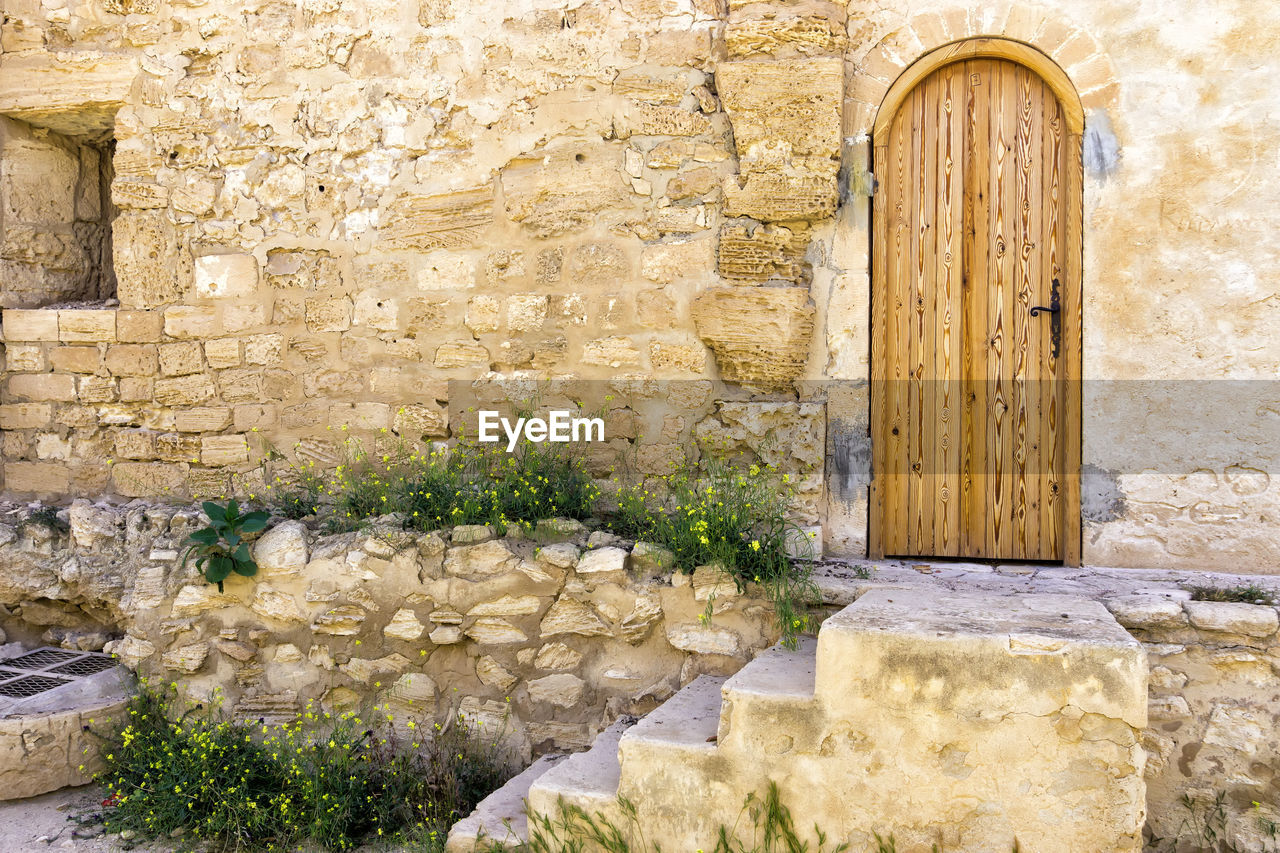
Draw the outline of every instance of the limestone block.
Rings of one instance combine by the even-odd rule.
[[[429,710],[434,707],[436,701],[437,687],[435,681],[429,676],[423,673],[405,673],[399,677],[393,685],[389,694],[392,699],[418,709]]]
[[[164,376],[177,376],[188,375],[202,372],[205,368],[203,349],[200,343],[195,341],[186,341],[177,343],[161,344],[157,349],[160,371]]]
[[[419,404],[409,404],[398,409],[393,419],[393,429],[396,434],[416,439],[425,437],[430,438],[441,438],[447,436],[447,413],[438,407]]]
[[[450,535],[450,541],[455,545],[474,545],[487,542],[495,538],[495,533],[493,527],[489,525],[459,525],[454,527]]]
[[[540,611],[543,603],[537,595],[505,595],[497,599],[476,604],[467,611],[467,616],[511,616],[532,615]]]
[[[224,429],[232,424],[232,409],[224,407],[196,407],[175,413],[175,428],[181,432],[216,432]]]
[[[80,499],[73,502],[69,510],[69,523],[72,540],[80,548],[93,549],[118,540],[122,532],[123,520],[120,514],[108,507],[91,505],[87,500]]]
[[[117,313],[117,339],[123,343],[152,343],[161,340],[163,324],[163,313],[156,311],[140,311],[119,309]]]
[[[329,407],[329,423],[336,429],[347,429],[367,431],[382,430],[386,428],[390,420],[390,407],[384,403],[367,402],[351,404],[337,404]]]
[[[838,159],[841,147],[841,110],[844,94],[843,57],[767,61],[721,62],[716,69],[717,88],[724,108],[729,115],[740,159],[759,157],[764,148],[782,143],[791,154]]]
[[[630,561],[631,569],[640,578],[661,577],[667,575],[673,570],[675,563],[675,554],[668,549],[659,545],[638,540],[633,547],[630,554]]]
[[[731,176],[724,179],[723,188],[725,214],[729,216],[751,217],[766,222],[824,219],[833,215],[838,201],[838,184],[835,174],[804,173],[795,175],[775,171],[751,172],[740,178]]]
[[[117,294],[122,305],[131,308],[152,308],[181,300],[182,290],[178,275],[182,266],[175,262],[179,247],[175,230],[167,221],[164,212],[155,210],[124,210],[112,222],[113,263],[117,279]]]
[[[833,5],[829,15],[811,15],[748,17],[738,14],[732,15],[725,31],[725,41],[729,56],[735,58],[764,55],[775,56],[790,54],[813,56],[843,54],[848,45],[843,12]]]
[[[1186,601],[1183,606],[1192,625],[1201,629],[1261,638],[1275,633],[1280,625],[1280,617],[1274,607],[1232,602]]]
[[[388,249],[412,249],[423,250],[456,248],[474,245],[480,235],[493,220],[494,186],[488,185],[437,195],[407,195],[393,200],[388,208],[379,232],[379,244]]]
[[[167,208],[169,201],[169,188],[147,181],[117,179],[112,182],[110,187],[112,204],[121,209],[148,209]]]
[[[158,372],[158,354],[155,346],[144,344],[117,344],[107,348],[104,362],[107,369],[113,376],[152,376]]]
[[[172,602],[170,612],[173,617],[193,616],[211,610],[240,605],[239,599],[229,594],[219,592],[215,585],[185,585],[179,592]]]
[[[634,104],[623,110],[615,121],[615,129],[620,138],[626,139],[631,136],[668,136],[691,137],[710,135],[714,129],[708,117],[700,113],[678,106],[642,104]]]
[[[315,633],[342,636],[353,636],[359,633],[366,618],[366,611],[359,607],[351,605],[344,605],[329,610],[317,617],[312,624],[312,629]]]
[[[700,344],[675,344],[656,341],[651,341],[649,345],[650,362],[656,374],[685,373],[704,373],[707,365],[707,349]]]
[[[625,641],[633,645],[640,643],[648,636],[651,630],[662,618],[661,598],[655,589],[645,589],[636,599],[631,611],[623,618],[619,628],[619,635]]]
[[[470,255],[446,250],[437,250],[424,255],[419,262],[418,289],[423,291],[468,289],[475,286],[477,274],[477,263],[475,258]]]
[[[506,692],[518,679],[496,661],[492,656],[484,655],[477,660],[476,667],[476,675],[482,683],[497,690]]]
[[[114,342],[116,338],[116,312],[112,309],[62,309],[57,312],[59,331],[59,340],[65,342]]]
[[[166,406],[195,406],[213,397],[215,393],[213,382],[207,374],[196,374],[187,376],[157,379],[154,386],[155,400],[158,404]]]
[[[501,321],[500,301],[492,296],[483,295],[473,297],[468,300],[465,316],[465,325],[474,334],[497,331]]]
[[[441,625],[430,632],[429,637],[430,641],[435,645],[448,645],[460,643],[462,639],[462,631],[457,625]]]
[[[714,353],[722,376],[729,381],[782,384],[797,378],[803,371],[813,330],[814,308],[805,288],[788,288],[728,287],[706,291],[695,300],[692,309],[693,319],[699,335]]]
[[[210,644],[206,642],[197,642],[178,647],[163,654],[162,659],[162,665],[167,669],[179,671],[190,674],[199,671],[208,655]]]
[[[631,192],[623,182],[621,168],[622,146],[615,144],[588,144],[580,143],[556,147],[511,161],[503,170],[501,177],[507,215],[514,221],[522,224],[537,237],[550,237],[581,229],[591,223],[599,212],[625,205]]]
[[[1145,629],[1179,627],[1187,623],[1182,601],[1155,595],[1128,595],[1105,599],[1104,604],[1123,627]]]
[[[737,655],[742,649],[742,637],[731,629],[714,625],[705,625],[696,623],[670,623],[665,626],[666,639],[675,649],[702,654],[711,654],[729,656]]]
[[[204,356],[210,367],[217,369],[232,368],[237,367],[242,363],[240,341],[235,338],[222,338],[204,342]]]
[[[581,362],[586,365],[616,368],[640,366],[642,355],[632,338],[621,336],[610,336],[589,341],[584,344]]]
[[[593,583],[623,583],[626,579],[626,572],[629,555],[626,550],[616,547],[603,547],[593,550],[586,551],[578,561],[575,568],[576,574],[583,579]]]
[[[539,650],[534,660],[534,667],[545,670],[571,670],[577,668],[583,659],[583,655],[561,642],[557,642],[546,645]]]
[[[585,685],[581,678],[567,673],[558,673],[529,681],[527,685],[530,700],[536,703],[544,703],[563,708],[573,708],[581,702]]]
[[[668,69],[660,71],[645,67],[621,70],[613,80],[613,93],[636,102],[657,105],[679,105],[689,89],[688,75],[685,69]]]
[[[809,241],[808,231],[776,225],[758,225],[754,227],[738,224],[725,224],[721,229],[717,252],[717,266],[721,277],[735,283],[762,283],[768,281],[783,281],[806,286],[812,278],[810,266],[804,260]]]
[[[357,296],[354,303],[353,324],[358,327],[365,326],[382,331],[396,331],[399,327],[400,302],[395,298],[365,290]]]
[[[495,645],[527,642],[528,638],[525,633],[504,619],[493,617],[482,617],[477,619],[463,632],[472,640],[483,645]]]
[[[444,344],[436,349],[434,357],[434,365],[439,368],[446,368],[473,367],[487,368],[490,360],[489,352],[482,345],[475,343],[458,342]]]
[[[1,315],[5,342],[18,342],[59,341],[58,311],[47,309],[4,309]]]
[[[127,633],[121,640],[109,643],[104,647],[104,651],[115,656],[127,669],[136,670],[141,663],[155,654],[156,650],[155,646],[150,642]]]
[[[136,56],[89,51],[66,51],[5,54],[0,65],[0,113],[27,122],[73,136],[110,135],[114,129],[114,115],[126,102],[139,68],[139,60]]]
[[[354,306],[349,297],[341,297],[323,298],[319,297],[307,299],[305,305],[305,317],[308,330],[315,332],[336,332],[345,331],[350,328],[354,312]]]
[[[505,574],[515,570],[520,560],[508,547],[506,543],[500,540],[494,540],[475,545],[450,547],[446,553],[443,567],[445,574],[470,579],[491,577]]]
[[[139,497],[173,495],[178,496],[183,494],[187,468],[183,465],[161,463],[121,462],[111,466],[111,480],[119,494],[129,497]]]
[[[213,308],[205,306],[176,306],[164,310],[164,332],[167,336],[178,339],[200,339],[216,337],[224,332],[218,322],[217,313]]]
[[[255,560],[264,576],[287,576],[301,573],[308,560],[308,552],[306,540],[306,527],[299,521],[287,520],[264,532],[253,545],[252,552]]]
[[[340,670],[357,682],[368,684],[381,677],[398,674],[408,667],[410,662],[406,657],[396,652],[377,659],[353,658],[339,666]]]
[[[417,640],[426,628],[419,620],[413,610],[401,607],[383,629],[383,634],[390,638],[408,641]]]
[[[725,570],[717,565],[698,566],[691,575],[691,582],[695,601],[706,601],[713,599],[737,598],[740,593],[736,582]]]
[[[721,180],[720,171],[707,166],[703,166],[682,171],[671,179],[667,184],[664,195],[673,201],[709,195],[719,188]]]
[[[575,565],[579,558],[580,552],[579,548],[570,542],[561,542],[539,548],[535,557],[536,562],[541,566],[555,569],[562,573]]]
[[[11,403],[0,405],[0,429],[7,430],[29,429],[43,427],[49,425],[52,419],[52,407],[47,403]]]
[[[10,396],[21,400],[70,402],[76,399],[75,376],[63,374],[18,374],[9,376],[8,385],[8,392]]]
[[[576,634],[582,636],[608,636],[613,633],[589,605],[575,598],[563,596],[554,603],[543,618],[540,627],[540,636],[544,638],[561,634]]]
[[[306,619],[298,606],[295,597],[291,594],[276,590],[267,584],[259,582],[256,588],[255,596],[250,606],[252,611],[265,618],[284,623],[301,623]]]
[[[255,295],[258,287],[258,269],[256,260],[250,254],[222,254],[200,257],[195,260],[195,295],[200,298],[241,298]]]
[[[43,347],[38,344],[23,344],[9,343],[4,347],[5,370],[9,372],[43,372],[48,366]]]
[[[549,300],[546,295],[538,294],[519,294],[510,297],[507,301],[507,322],[509,329],[515,332],[528,331],[535,331],[541,328],[547,319]]]
[[[80,402],[86,404],[95,404],[115,402],[118,398],[117,380],[111,377],[83,376],[77,380],[77,397]]]
[[[704,277],[712,273],[715,267],[715,243],[710,238],[690,240],[680,240],[656,244],[645,247],[641,257],[641,273],[647,279],[664,284],[687,278]]]

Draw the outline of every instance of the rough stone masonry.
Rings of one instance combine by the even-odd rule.
[[[812,477],[814,518],[831,553],[865,553],[870,203],[866,136],[889,84],[914,60],[940,45],[975,36],[1001,37],[1036,47],[1064,70],[1086,110],[1084,353],[1086,384],[1082,458],[1107,508],[1085,507],[1084,560],[1090,564],[1274,571],[1280,562],[1273,381],[1278,321],[1267,271],[1274,268],[1275,128],[1268,34],[1280,26],[1274,7],[1244,0],[962,4],[931,0],[900,11],[861,1],[529,0],[491,4],[255,0],[234,6],[197,0],[49,0],[8,5],[0,33],[0,278],[5,362],[0,398],[4,489],[21,496],[261,494],[270,449],[329,465],[342,454],[336,431],[374,442],[444,438],[454,429],[448,380],[515,379],[608,380],[620,421],[638,413],[638,428],[616,437],[657,472],[698,452],[693,426],[714,404],[816,406],[824,442]],[[653,379],[716,385],[688,417],[660,415]]]

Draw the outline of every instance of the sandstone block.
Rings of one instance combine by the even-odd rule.
[[[422,708],[426,709],[435,706],[437,688],[433,679],[428,675],[421,673],[405,673],[399,677],[392,686],[390,693],[390,698],[417,708]]]
[[[43,372],[48,366],[48,362],[45,356],[44,348],[38,344],[25,344],[9,343],[4,346],[5,370],[9,372]]]
[[[175,413],[175,428],[181,432],[216,432],[224,429],[231,425],[232,419],[232,409],[224,407],[197,407]]]
[[[141,309],[152,308],[179,301],[182,290],[179,280],[179,265],[173,262],[179,251],[174,227],[166,221],[166,213],[156,210],[125,210],[118,215],[112,225],[114,258],[113,263],[117,278],[117,293],[123,307]]]
[[[837,177],[833,174],[807,174],[795,175],[772,171],[747,173],[743,178],[731,176],[724,180],[723,187],[725,215],[751,217],[766,222],[824,219],[834,215],[838,197]]]
[[[455,545],[473,545],[487,542],[495,538],[494,529],[489,525],[459,525],[454,527],[450,535],[450,541]]]
[[[551,606],[540,625],[540,635],[544,638],[561,634],[575,634],[583,636],[609,636],[612,632],[589,605],[579,600],[567,596],[559,599]]]
[[[166,406],[194,406],[207,400],[214,396],[215,390],[212,380],[204,373],[178,377],[157,379],[154,388],[155,400],[158,404]]]
[[[4,309],[0,316],[5,342],[22,342],[59,341],[58,311],[49,309]]]
[[[713,599],[719,600],[729,598],[736,598],[740,594],[735,580],[721,567],[713,565],[697,567],[692,574],[691,581],[695,601],[707,601]]]
[[[120,462],[111,467],[111,481],[119,494],[129,497],[180,495],[184,492],[186,465],[134,462]]]
[[[546,670],[573,670],[582,662],[583,655],[561,642],[555,642],[547,645],[539,650],[534,660],[535,667]]]
[[[68,489],[70,484],[70,472],[64,465],[42,462],[5,462],[4,467],[4,486],[7,491],[41,494],[65,493]]]
[[[198,461],[200,450],[200,436],[186,435],[175,433],[166,433],[154,437],[154,450],[155,458],[161,461],[194,463]]]
[[[178,647],[163,654],[162,659],[162,665],[167,669],[179,671],[190,674],[199,670],[207,657],[210,647],[208,642],[198,642]]]
[[[204,342],[204,356],[211,368],[220,369],[238,367],[241,363],[240,340],[235,338],[223,338]]]
[[[504,619],[493,617],[479,617],[463,632],[472,640],[482,645],[495,645],[527,642],[528,638],[525,633]]]
[[[307,299],[305,305],[305,317],[307,328],[313,332],[340,332],[350,328],[355,307],[349,297],[343,297],[323,298],[319,297]]]
[[[265,583],[258,583],[256,587],[255,596],[250,606],[251,610],[264,618],[286,623],[302,623],[305,617],[299,608],[293,595],[275,589]]]
[[[640,366],[642,357],[641,353],[632,338],[620,336],[612,336],[586,342],[583,346],[582,364],[615,368]]]
[[[160,371],[163,376],[180,376],[201,373],[205,368],[202,345],[194,340],[178,343],[162,344],[157,348]]]
[[[315,633],[342,636],[353,636],[359,633],[366,618],[366,610],[353,605],[345,605],[331,609],[320,615],[314,620],[311,627]]]
[[[467,616],[512,616],[531,615],[537,613],[541,608],[541,599],[534,595],[506,595],[497,599],[475,605],[468,611]]]
[[[21,400],[70,402],[76,400],[75,376],[62,374],[19,374],[8,377],[8,391],[10,396]]]
[[[268,576],[279,576],[300,574],[308,560],[308,552],[306,540],[306,527],[299,521],[287,520],[280,523],[263,533],[254,543],[252,552],[261,572]]]
[[[843,54],[848,45],[843,16],[811,15],[799,15],[784,17],[747,17],[734,14],[726,28],[725,41],[729,56],[734,58],[763,55],[774,56],[795,53],[807,56]]]
[[[485,347],[477,343],[458,342],[460,343],[446,343],[436,349],[434,357],[434,365],[439,368],[451,368],[470,367],[487,368],[490,360],[489,352]]]
[[[707,350],[700,344],[675,344],[652,341],[649,346],[650,362],[655,373],[676,373],[680,372],[702,374],[707,368]]]
[[[0,405],[0,429],[5,430],[31,429],[48,426],[52,419],[52,407],[47,403],[14,403]]]
[[[717,88],[724,108],[729,116],[740,158],[760,157],[763,148],[784,144],[791,154],[838,159],[841,147],[841,109],[844,93],[843,57],[773,61],[721,62],[716,69]]]
[[[158,371],[158,356],[156,347],[152,345],[128,344],[117,344],[107,348],[105,359],[105,367],[113,376],[152,376]]]
[[[583,554],[576,564],[575,570],[578,576],[593,583],[623,583],[626,579],[626,572],[629,555],[627,551],[617,547],[603,547],[594,550],[590,550]]]
[[[223,332],[219,327],[216,313],[213,308],[205,306],[175,306],[164,311],[164,333],[170,337],[180,339],[212,338]]]
[[[781,281],[806,286],[811,279],[811,268],[804,260],[809,241],[808,231],[801,229],[794,229],[778,225],[762,225],[752,228],[745,225],[727,224],[721,229],[717,252],[717,265],[721,277],[731,282],[754,283]]]
[[[117,380],[111,377],[83,376],[78,379],[77,386],[77,397],[81,403],[90,404],[110,403],[118,400]]]
[[[446,437],[447,433],[446,413],[437,407],[418,404],[411,404],[402,407],[397,411],[393,419],[393,429],[396,434],[416,439],[425,437],[432,438]]]
[[[123,343],[151,343],[159,341],[162,335],[164,317],[162,312],[155,311],[119,309],[117,313],[117,340]]]
[[[59,346],[51,350],[49,354],[50,365],[54,371],[60,372],[83,373],[93,373],[97,371],[100,365],[101,357],[97,347],[87,346]]]
[[[661,600],[656,590],[646,589],[637,597],[632,609],[623,619],[619,627],[619,635],[625,641],[633,645],[640,643],[647,637],[651,630],[662,618]]]
[[[175,617],[193,616],[210,610],[239,605],[239,599],[229,594],[219,592],[214,585],[188,585],[183,587],[175,597],[171,607],[171,615]]]
[[[475,545],[452,547],[446,552],[443,569],[447,575],[466,578],[482,578],[495,576],[514,571],[520,560],[503,541],[495,540]]]
[[[353,316],[353,326],[364,326],[383,331],[394,331],[399,328],[400,302],[395,298],[377,293],[366,291],[359,294],[354,301]]]
[[[1103,603],[1123,627],[1142,629],[1177,627],[1187,624],[1182,601],[1154,595],[1128,595],[1108,599]]]
[[[558,673],[529,681],[527,687],[531,701],[538,703],[544,703],[563,708],[573,708],[581,702],[585,685],[581,678],[567,673]]]
[[[459,643],[462,639],[462,631],[457,625],[442,625],[430,631],[429,638],[434,645],[450,645]]]
[[[390,638],[406,641],[418,640],[426,628],[411,609],[401,608],[394,614],[392,618],[383,629],[384,635]]]
[[[662,577],[670,573],[675,565],[675,554],[666,548],[649,542],[637,541],[631,551],[630,562],[632,570],[640,577]]]
[[[549,237],[581,229],[591,223],[600,211],[625,205],[631,191],[623,182],[621,169],[622,149],[621,145],[576,143],[557,147],[514,160],[501,172],[507,214],[514,221],[522,224],[537,237]]]
[[[794,380],[803,372],[813,331],[814,308],[805,288],[730,287],[707,290],[694,301],[692,314],[699,335],[715,354],[722,375],[726,380],[776,385]]]
[[[126,635],[122,640],[109,643],[104,647],[104,651],[115,656],[127,668],[136,670],[141,663],[155,654],[156,650],[155,646],[147,640],[130,635]]]
[[[477,660],[476,671],[477,676],[482,683],[499,691],[505,692],[517,681],[516,677],[498,663],[492,656],[484,655]]]
[[[518,294],[509,298],[507,302],[507,322],[509,329],[515,332],[526,331],[535,331],[541,328],[545,322],[548,314],[549,300],[546,295],[536,294]]]
[[[169,193],[168,188],[154,183],[144,181],[116,179],[112,182],[110,187],[112,204],[119,208],[130,209],[154,209],[168,207]]]
[[[700,654],[710,654],[730,656],[737,655],[741,649],[741,636],[729,629],[713,625],[704,625],[697,623],[678,623],[666,625],[666,636],[669,643],[677,649]]]
[[[221,254],[201,257],[195,260],[195,295],[200,298],[226,298],[249,297],[256,294],[258,286],[258,268],[256,260],[250,254]]]
[[[140,460],[151,460],[156,458],[155,447],[155,437],[153,433],[141,430],[125,430],[116,435],[114,445],[114,453],[117,458]]]
[[[403,196],[391,202],[379,233],[379,244],[390,249],[448,249],[473,245],[484,230],[493,221],[494,186],[487,185],[444,194]]]
[[[686,278],[705,277],[714,271],[714,260],[715,244],[713,240],[705,239],[683,240],[655,244],[645,248],[641,257],[641,274],[647,279],[665,284]]]
[[[339,666],[339,670],[358,682],[367,684],[381,677],[400,673],[409,666],[410,662],[406,657],[397,653],[392,654],[376,659],[353,658],[346,663]]]

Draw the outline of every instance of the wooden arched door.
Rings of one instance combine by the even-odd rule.
[[[1026,64],[1005,56],[1001,46],[982,41],[966,53],[962,44],[898,84],[897,103],[886,102],[876,126],[872,316],[872,406],[873,472],[870,527],[870,554],[1079,562],[1081,121],[1073,90],[1060,98],[1064,77],[1050,82]]]

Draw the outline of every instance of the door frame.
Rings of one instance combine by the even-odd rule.
[[[917,85],[942,66],[970,59],[992,58],[1012,61],[1036,73],[1059,99],[1065,123],[1069,155],[1064,175],[1067,204],[1065,278],[1077,291],[1076,297],[1065,301],[1062,320],[1062,381],[1066,384],[1061,422],[1064,433],[1060,460],[1064,483],[1059,522],[1064,565],[1080,566],[1082,542],[1080,473],[1082,462],[1082,415],[1081,400],[1083,280],[1083,176],[1082,145],[1084,114],[1079,96],[1066,73],[1047,55],[1025,43],[999,38],[974,38],[948,44],[929,52],[903,71],[887,92],[878,110],[872,136],[872,173],[887,159],[887,136],[898,112]],[[886,359],[879,333],[888,318],[884,311],[888,242],[888,189],[874,193],[871,214],[870,374],[869,425],[872,447],[872,471],[868,508],[868,556],[873,559],[884,558],[882,473],[885,469],[884,443],[878,433],[886,427],[880,417]]]

